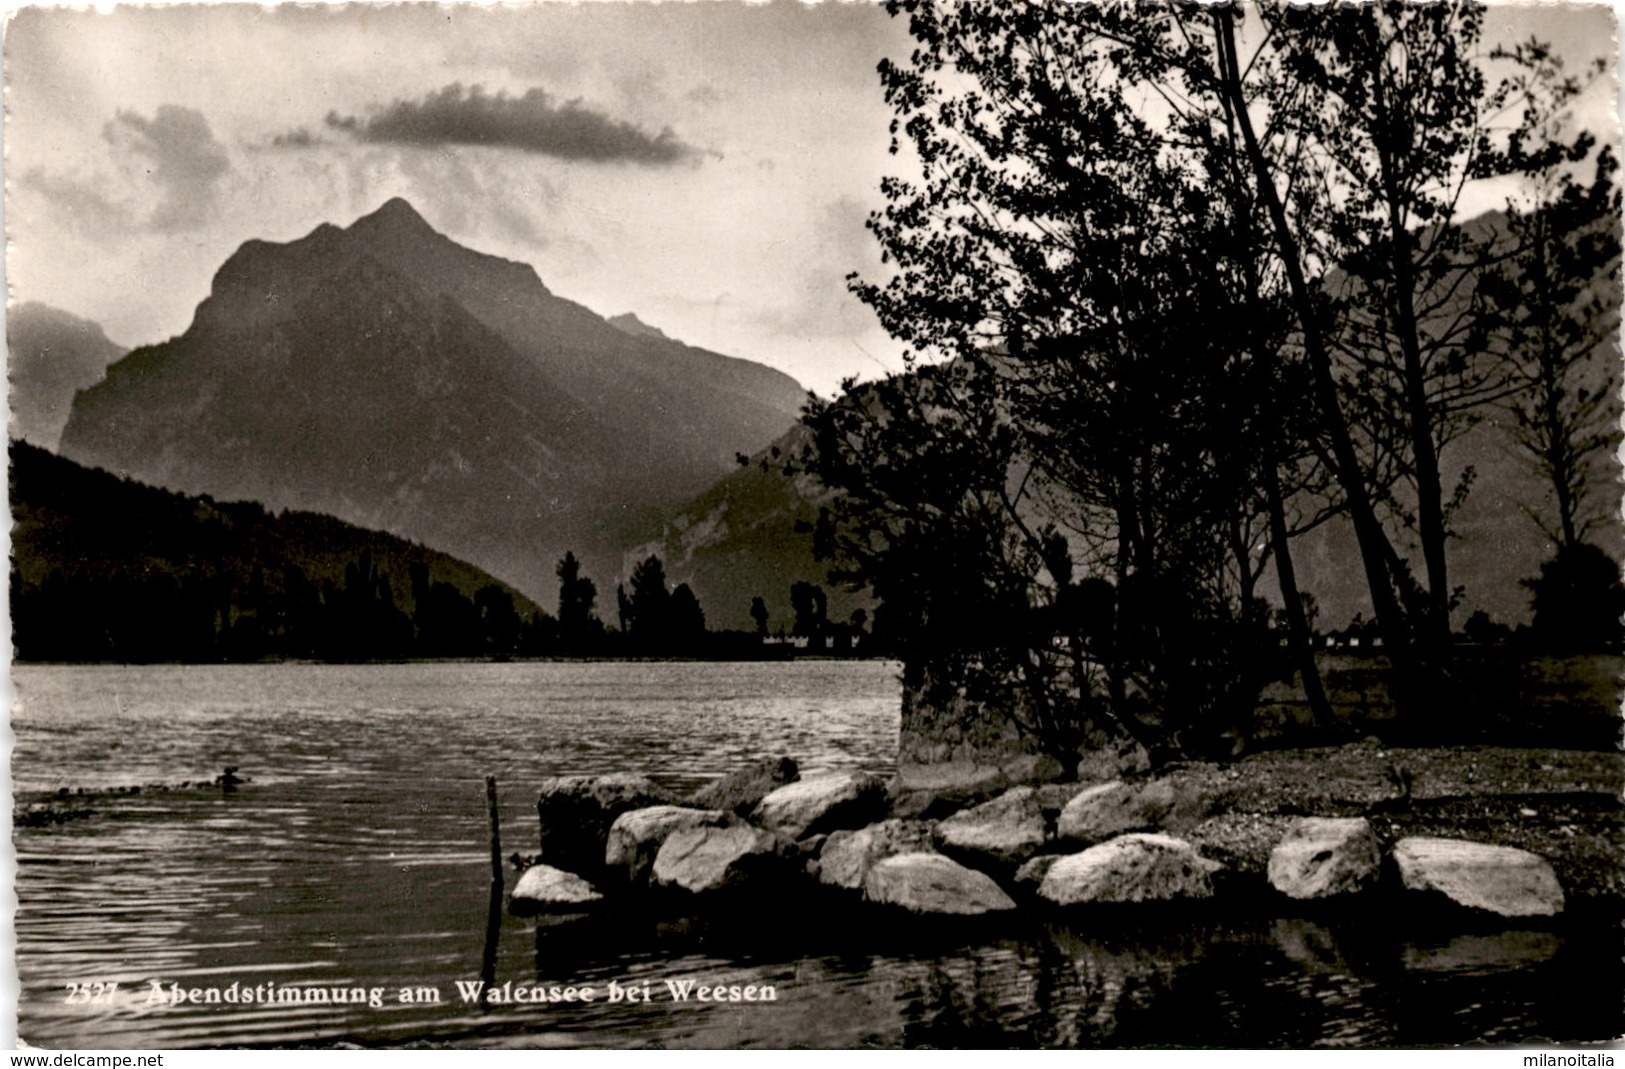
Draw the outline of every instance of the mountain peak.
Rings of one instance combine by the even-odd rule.
[[[434,229],[408,201],[400,197],[392,197],[372,213],[359,219],[352,225],[351,230],[385,230],[391,232],[437,233]]]

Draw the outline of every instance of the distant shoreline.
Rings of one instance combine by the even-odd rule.
[[[897,657],[878,654],[852,655],[804,654],[792,656],[767,656],[747,658],[666,655],[636,656],[589,655],[577,656],[552,655],[505,658],[477,657],[416,658],[356,660],[330,660],[310,658],[272,658],[238,661],[190,661],[168,660],[138,661],[94,660],[51,661],[15,659],[10,662],[13,667],[79,667],[110,666],[133,667],[160,666],[198,666],[239,667],[281,665],[300,665],[345,667],[379,665],[584,663],[788,663],[802,661],[832,662],[877,661],[897,661]]]

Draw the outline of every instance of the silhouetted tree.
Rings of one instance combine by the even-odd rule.
[[[558,609],[558,627],[560,639],[567,649],[578,650],[594,637],[600,626],[592,613],[597,591],[593,580],[581,574],[580,563],[572,552],[568,552],[557,564],[556,573],[560,581]]]
[[[851,569],[901,614],[912,655],[947,659],[950,694],[978,689],[1061,756],[1103,716],[1153,748],[1179,748],[1249,715],[1259,689],[1280,667],[1256,583],[1273,557],[1300,670],[1313,678],[1308,626],[1288,563],[1289,500],[1316,492],[1327,501],[1295,529],[1347,508],[1395,674],[1392,688],[1407,713],[1436,712],[1454,601],[1445,555],[1452,513],[1470,482],[1445,487],[1439,455],[1510,386],[1503,365],[1475,344],[1493,318],[1478,284],[1499,245],[1454,220],[1464,184],[1509,166],[1483,129],[1506,95],[1491,88],[1476,51],[1483,13],[1464,4],[1249,8],[1254,53],[1241,53],[1234,7],[1025,5],[1010,8],[891,0],[917,41],[910,59],[881,65],[896,141],[907,140],[922,178],[885,180],[886,209],[870,219],[893,273],[852,287],[911,353],[911,372],[811,409],[816,471],[846,494],[836,502],[836,540]],[[1064,635],[1074,568],[1110,590],[1110,612],[1087,635]],[[1401,549],[1411,536],[1420,542],[1421,580]]]
[[[1478,49],[1484,10],[1471,4],[1258,8],[1266,33],[1254,56],[1239,53],[1234,9],[1210,8],[1217,60],[1191,66],[1194,80],[1214,79],[1240,137],[1230,140],[1252,177],[1254,196],[1266,210],[1270,238],[1310,379],[1320,444],[1353,523],[1375,613],[1393,669],[1389,686],[1408,723],[1440,709],[1452,610],[1461,592],[1450,586],[1447,559],[1451,515],[1472,485],[1470,468],[1453,488],[1444,485],[1440,455],[1516,383],[1483,341],[1496,316],[1490,269],[1505,247],[1492,226],[1464,227],[1456,216],[1469,182],[1519,168],[1525,155],[1568,154],[1534,108],[1523,110],[1506,148],[1489,136],[1534,54],[1499,56],[1513,73],[1492,87]],[[1420,580],[1400,549],[1414,536],[1421,546]]]
[[[769,612],[762,597],[756,596],[752,598],[749,613],[754,622],[757,636],[765,638],[768,633]]]
[[[1515,82],[1510,100],[1525,107],[1535,136],[1514,143],[1513,166],[1527,178],[1528,192],[1509,206],[1506,230],[1512,251],[1486,284],[1502,319],[1496,340],[1507,354],[1515,390],[1506,402],[1511,435],[1549,490],[1549,504],[1524,503],[1524,509],[1546,536],[1563,548],[1577,546],[1603,517],[1592,498],[1600,463],[1618,437],[1616,409],[1617,378],[1608,355],[1619,325],[1620,192],[1616,182],[1618,163],[1612,146],[1603,146],[1594,159],[1589,184],[1575,174],[1595,145],[1588,133],[1567,142],[1568,106],[1590,81],[1603,72],[1601,60],[1585,80],[1566,73],[1561,59],[1539,42],[1529,41],[1511,50],[1526,74]]]
[[[480,632],[486,651],[495,656],[510,656],[517,651],[520,632],[520,620],[515,608],[511,594],[495,586],[485,586],[475,593],[474,603],[480,618]]]
[[[798,580],[790,587],[790,597],[794,618],[792,635],[809,638],[809,647],[816,649],[824,648],[827,627],[827,596],[821,586]]]
[[[1462,633],[1469,641],[1484,646],[1501,645],[1510,639],[1512,632],[1508,626],[1493,619],[1484,609],[1474,610],[1463,626]]]
[[[652,555],[635,565],[629,580],[630,590],[627,596],[627,631],[635,645],[646,650],[658,649],[664,644],[670,634],[670,617],[671,593],[668,587],[663,563],[658,556]]]
[[[668,606],[668,622],[667,643],[674,652],[696,652],[704,640],[706,632],[705,616],[699,601],[688,584],[684,583],[677,586],[672,592]]]
[[[1617,649],[1625,635],[1625,586],[1621,582],[1619,566],[1599,548],[1587,543],[1559,547],[1554,558],[1542,565],[1540,577],[1523,582],[1532,593],[1533,619],[1529,634],[1542,647],[1562,653]]]

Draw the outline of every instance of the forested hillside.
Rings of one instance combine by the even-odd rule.
[[[539,651],[551,641],[552,621],[533,602],[473,566],[402,539],[317,514],[267,511],[254,503],[227,503],[163,491],[76,464],[15,440],[11,446],[11,502],[13,514],[12,626],[19,660],[198,661],[291,657],[347,660],[377,658],[495,655]]]

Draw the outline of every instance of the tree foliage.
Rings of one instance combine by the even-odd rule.
[[[601,635],[602,626],[593,612],[597,591],[595,583],[583,574],[580,563],[573,552],[569,552],[557,563],[556,572],[560,582],[558,609],[558,628],[561,644],[567,649],[582,649]]]
[[[1279,639],[1256,585],[1273,563],[1300,672],[1313,672],[1288,539],[1340,510],[1348,511],[1402,705],[1412,713],[1435,695],[1457,592],[1449,586],[1450,517],[1472,479],[1447,488],[1441,455],[1487,408],[1520,390],[1519,378],[1489,340],[1496,324],[1487,278],[1508,255],[1505,235],[1462,226],[1457,211],[1468,186],[1542,154],[1579,160],[1589,147],[1543,128],[1535,108],[1505,131],[1494,123],[1517,89],[1515,77],[1492,82],[1480,50],[1482,11],[1462,4],[1236,8],[963,4],[890,0],[917,42],[910,59],[880,66],[897,152],[918,174],[883,181],[887,207],[870,219],[890,272],[852,285],[909,353],[909,372],[812,407],[814,470],[845,493],[830,510],[847,581],[870,583],[906,638],[905,656],[934,665],[930,676],[1003,709],[1064,761],[1103,729],[1126,732],[1152,748],[1187,751],[1246,720],[1262,685],[1282,671]],[[1503,63],[1527,71],[1528,56],[1506,55]]]

